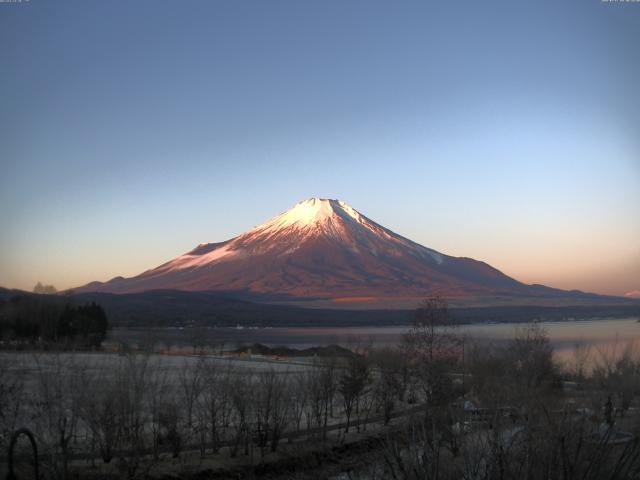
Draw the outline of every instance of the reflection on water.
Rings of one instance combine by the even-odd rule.
[[[346,345],[350,343],[371,344],[375,346],[391,346],[397,344],[408,328],[397,326],[384,327],[268,328],[257,329],[249,328],[212,328],[206,330],[207,343],[222,345],[226,349],[232,349],[242,344],[262,343],[271,346],[286,346],[294,348],[306,348],[319,345],[336,344]],[[636,318],[608,319],[581,321],[545,322],[540,323],[547,331],[558,360],[570,360],[574,353],[576,345],[590,347],[593,355],[620,353],[626,345],[640,339],[640,324]],[[460,326],[460,332],[471,340],[498,344],[512,339],[517,327],[523,324],[503,323],[501,324],[476,324]],[[190,345],[190,329],[159,329],[154,331],[160,341],[168,340],[174,345]],[[135,331],[115,330],[112,337],[112,341],[122,341],[130,337],[136,340],[149,334],[149,330],[135,332]]]

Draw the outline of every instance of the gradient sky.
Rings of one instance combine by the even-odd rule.
[[[482,259],[522,281],[618,295],[640,287],[640,3],[606,3],[599,0],[410,2],[342,1],[67,1],[35,0],[0,5],[0,285],[29,289],[39,280],[62,288],[139,273],[203,243],[228,239],[312,196],[339,198],[390,229],[443,253]]]

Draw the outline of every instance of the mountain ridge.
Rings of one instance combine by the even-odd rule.
[[[295,305],[270,302],[268,298],[244,294],[240,292],[192,292],[173,290],[158,290],[127,294],[99,293],[94,292],[63,295],[46,295],[16,290],[8,290],[0,288],[0,306],[14,297],[27,296],[38,297],[45,301],[60,302],[80,305],[95,301],[104,308],[110,324],[115,327],[145,328],[150,327],[186,327],[200,325],[215,327],[302,327],[325,327],[410,325],[417,304],[410,302],[392,309],[371,305],[366,309],[321,308],[305,308],[299,303]],[[472,305],[450,304],[450,313],[455,321],[461,323],[494,322],[527,322],[533,320],[557,321],[570,319],[627,318],[640,315],[640,302],[611,297],[611,303],[599,297],[596,303],[587,303],[580,305],[543,304],[533,305]]]

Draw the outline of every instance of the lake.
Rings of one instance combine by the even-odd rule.
[[[371,344],[375,346],[392,346],[401,341],[402,335],[408,327],[396,326],[382,326],[380,327],[314,327],[292,328],[209,328],[205,330],[175,329],[115,329],[110,336],[111,342],[121,342],[138,343],[140,339],[152,337],[159,342],[168,343],[175,348],[192,345],[194,335],[210,344],[218,345],[227,350],[236,348],[243,344],[261,343],[270,346],[287,346],[293,348],[304,348],[322,345],[335,344],[346,345],[350,343]],[[628,344],[640,341],[640,324],[635,317],[619,319],[580,320],[540,323],[547,331],[558,360],[570,360],[577,345],[591,348],[593,354],[618,355]],[[470,340],[498,344],[512,339],[518,326],[524,324],[510,323],[498,324],[474,324],[459,326],[460,333]]]

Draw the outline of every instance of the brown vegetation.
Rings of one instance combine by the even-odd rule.
[[[19,425],[34,430],[41,453],[41,470],[46,478],[66,480],[78,475],[103,475],[130,479],[162,475],[181,465],[177,476],[190,477],[208,464],[211,478],[221,478],[230,461],[248,477],[260,469],[277,479],[277,464],[310,479],[300,462],[314,451],[324,456],[337,445],[354,446],[343,468],[352,478],[439,479],[557,479],[637,478],[640,472],[639,423],[636,416],[640,386],[640,359],[630,347],[618,355],[589,355],[576,348],[576,362],[561,369],[554,361],[546,333],[537,323],[520,327],[511,341],[499,346],[478,345],[460,336],[442,300],[435,298],[424,303],[416,313],[415,322],[400,347],[377,350],[362,344],[350,345],[352,355],[311,359],[283,365],[215,359],[204,356],[171,358],[131,352],[118,355],[95,355],[95,363],[77,355],[61,353],[30,356],[30,370],[11,361],[31,354],[4,354],[0,367],[0,444],[5,449],[10,435]],[[364,455],[355,445],[365,440],[373,456]],[[339,457],[323,456],[328,465]]]

